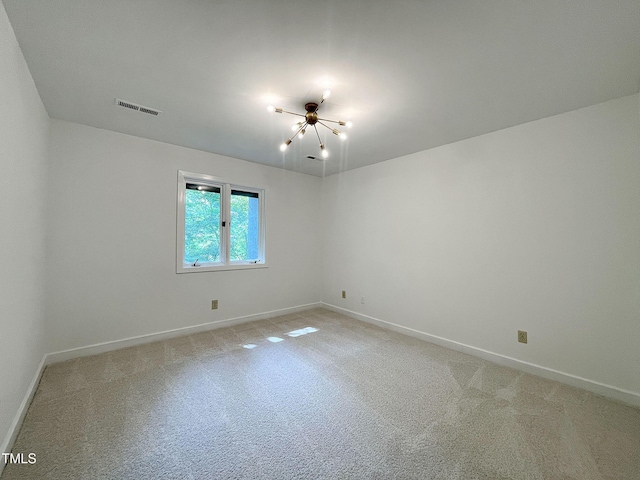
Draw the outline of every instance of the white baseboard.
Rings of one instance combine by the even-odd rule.
[[[26,393],[11,424],[7,434],[0,448],[0,453],[6,452],[7,453],[11,452],[12,447],[18,435],[21,426],[35,393],[46,364],[46,359],[47,355],[44,354],[29,385]],[[0,477],[5,465],[4,461],[0,461]]]
[[[46,365],[75,358],[97,354],[128,347],[240,324],[321,307],[337,312],[356,319],[471,355],[511,368],[576,387],[635,406],[640,407],[640,394],[590,380],[467,345],[372,317],[323,302],[309,304],[239,317],[124,339],[51,353],[44,355],[36,371],[7,434],[0,448],[0,452],[10,452],[32,400]],[[4,462],[0,462],[0,476],[4,467]]]
[[[322,307],[321,302],[308,304],[228,319],[211,322],[194,326],[185,327],[149,334],[112,341],[50,353],[46,357],[45,364],[47,365],[81,357],[99,354],[119,349],[168,339],[234,325],[265,319],[315,308]]]
[[[461,352],[501,365],[579,388],[638,407],[640,407],[640,394],[563,372],[527,362],[433,335],[376,318],[326,303],[322,302],[323,307],[335,312],[369,323]]]

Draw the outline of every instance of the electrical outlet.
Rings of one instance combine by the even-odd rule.
[[[518,330],[518,342],[526,344],[528,343],[527,340],[527,332]]]
[[[346,299],[346,291],[343,290],[342,293],[342,298],[345,299]]]
[[[211,305],[211,309],[213,310],[218,309],[218,300],[212,300]]]

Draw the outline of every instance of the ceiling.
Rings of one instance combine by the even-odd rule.
[[[638,92],[640,85],[640,2],[636,0],[567,0],[563,1],[483,0],[345,0],[2,0],[47,112],[51,117],[319,176],[329,175],[457,141]],[[294,142],[283,155],[277,147],[290,136],[295,117],[267,112],[268,103],[301,113],[305,102],[318,101],[325,87],[333,92],[320,110],[321,116],[354,121],[345,143],[327,131],[320,130],[331,156],[325,161],[306,159],[307,155],[319,156],[318,141],[312,134]],[[114,106],[115,97],[163,111],[156,117]]]

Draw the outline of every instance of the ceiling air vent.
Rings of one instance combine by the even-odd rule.
[[[314,160],[323,161],[324,159],[311,155],[307,155],[306,158],[312,160]]]
[[[157,116],[161,113],[161,111],[148,107],[140,105],[121,99],[115,98],[115,105],[148,114],[152,115]]]

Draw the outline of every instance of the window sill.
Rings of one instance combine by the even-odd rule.
[[[221,265],[209,266],[205,266],[207,265],[192,267],[194,266],[182,267],[178,267],[177,274],[190,273],[211,272],[218,271],[243,270],[258,269],[264,268],[268,268],[268,264],[264,263],[245,263],[241,264]]]

